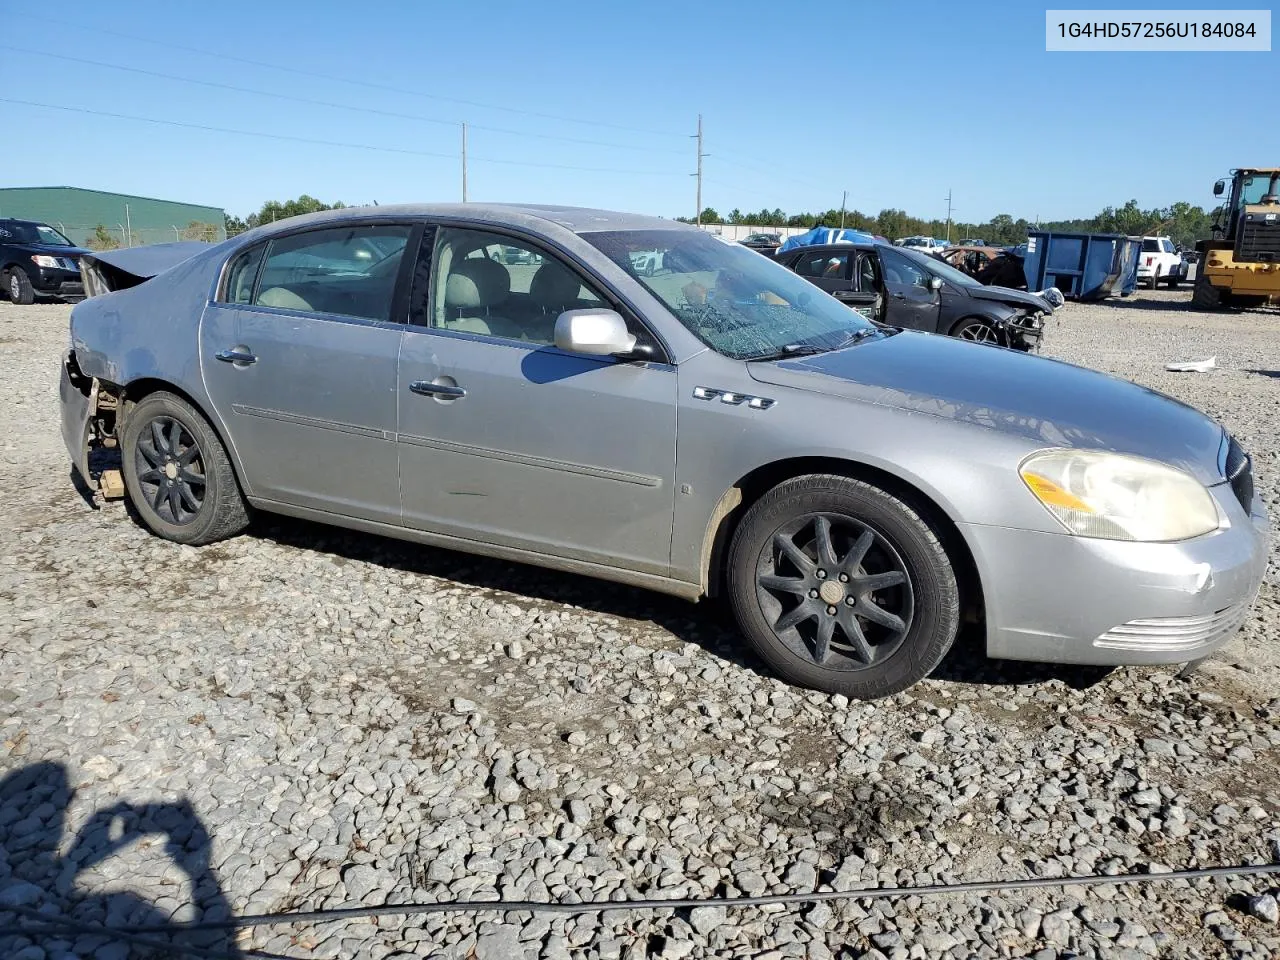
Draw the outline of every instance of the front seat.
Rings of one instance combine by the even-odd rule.
[[[504,266],[486,257],[461,259],[453,266],[446,281],[444,325],[446,329],[518,339],[520,334],[516,325],[496,312],[508,299],[510,291],[510,274]]]
[[[547,260],[535,273],[530,285],[529,298],[535,309],[526,326],[527,339],[547,344],[554,343],[555,323],[560,314],[580,307],[581,280],[573,271],[557,261]]]

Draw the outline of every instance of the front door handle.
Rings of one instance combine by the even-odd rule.
[[[256,356],[244,350],[232,349],[227,349],[216,354],[216,359],[226,362],[241,364],[251,364],[257,361]]]
[[[456,385],[439,384],[421,380],[411,382],[409,386],[410,391],[416,394],[451,399],[458,399],[466,396],[466,390]]]

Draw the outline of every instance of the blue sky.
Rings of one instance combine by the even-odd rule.
[[[998,213],[1045,219],[1084,216],[1134,197],[1145,207],[1185,200],[1210,205],[1212,182],[1232,165],[1280,164],[1280,127],[1261,105],[1280,88],[1279,53],[1045,53],[1043,4],[843,1],[802,5],[758,0],[432,3],[271,2],[63,4],[57,8],[0,0],[0,97],[79,108],[84,114],[0,101],[0,185],[73,185],[216,205],[243,216],[265,201],[306,194],[347,203],[458,200],[460,121],[469,122],[469,199],[594,205],[673,216],[693,213],[696,116],[705,117],[704,206],[795,211],[836,207],[847,189],[849,206],[872,214],[887,206],[941,218],[951,189],[957,219],[978,222]],[[96,115],[104,112],[299,139],[282,140]],[[325,104],[278,99],[215,85],[273,92]],[[169,75],[162,77],[79,62],[87,60]],[[300,139],[370,145],[381,151],[306,142]],[[30,149],[14,150],[19,130]]]

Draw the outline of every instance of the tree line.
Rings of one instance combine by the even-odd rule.
[[[951,222],[950,239],[979,238],[997,246],[1022,244],[1031,229],[1068,232],[1117,233],[1139,236],[1157,234],[1171,237],[1175,243],[1188,246],[1211,236],[1212,225],[1221,208],[1209,210],[1184,202],[1144,210],[1132,199],[1119,208],[1108,206],[1092,217],[1034,223],[1002,213],[983,223]],[[780,207],[748,213],[736,208],[723,218],[713,207],[706,207],[701,216],[702,223],[804,228],[844,226],[893,239],[914,235],[947,237],[946,221],[913,217],[904,210],[888,208],[873,216],[857,210],[829,209],[823,212],[786,214]],[[305,193],[295,200],[265,202],[259,210],[243,218],[227,214],[225,224],[227,237],[261,225],[305,213],[344,208],[343,202],[325,203]],[[683,222],[692,222],[692,218],[676,217]]]
[[[277,201],[273,200],[265,202],[260,209],[244,218],[225,213],[226,236],[230,237],[261,225],[304,214],[327,210],[342,209],[346,205],[339,201],[332,203],[326,203],[304,193],[295,200]]]
[[[1120,208],[1108,206],[1092,217],[1034,223],[1006,214],[999,214],[984,223],[950,222],[950,239],[980,238],[995,246],[1015,245],[1026,241],[1029,230],[1169,236],[1175,243],[1191,246],[1195,241],[1210,238],[1213,223],[1221,207],[1206,211],[1201,207],[1184,202],[1143,210],[1132,198]],[[830,209],[820,213],[787,214],[779,208],[748,212],[736,208],[723,218],[714,208],[708,207],[702,212],[701,223],[803,228],[844,226],[893,239],[915,235],[947,237],[946,220],[913,217],[903,210],[888,208],[873,216],[857,210]],[[679,217],[682,222],[692,222],[693,218]]]

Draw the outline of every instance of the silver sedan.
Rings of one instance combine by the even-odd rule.
[[[242,532],[256,509],[628,583],[689,598],[726,594],[746,643],[786,680],[863,699],[899,692],[935,669],[965,618],[980,622],[990,657],[1096,664],[1183,662],[1203,657],[1228,640],[1247,615],[1267,561],[1266,523],[1246,452],[1215,422],[1166,396],[1085,369],[989,346],[876,325],[758,253],[676,222],[595,210],[470,204],[349,209],[281,221],[202,250],[152,254],[149,269],[90,257],[84,266],[92,297],[75,308],[61,387],[64,441],[84,481],[108,494],[122,484],[143,522],[160,537],[198,546]],[[120,471],[90,469],[90,450],[103,445],[120,450]]]

